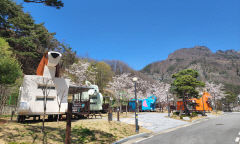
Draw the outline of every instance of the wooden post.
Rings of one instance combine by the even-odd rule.
[[[109,122],[112,121],[112,109],[113,108],[109,107],[108,116],[108,120]]]
[[[15,113],[16,112],[12,111],[11,116],[11,122],[13,118],[13,116]]]
[[[112,98],[110,96],[110,100],[108,110],[108,120],[109,122],[112,121]]]
[[[65,144],[71,144],[71,125],[72,111],[72,103],[70,102],[68,102],[68,107],[67,116],[66,131],[65,140]]]

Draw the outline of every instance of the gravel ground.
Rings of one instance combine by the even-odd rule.
[[[173,128],[178,126],[187,124],[190,122],[180,121],[182,120],[177,120],[165,117],[167,116],[167,113],[140,113],[139,116],[139,125],[145,128],[154,132],[159,132],[163,130],[170,129],[168,128]],[[130,124],[135,124],[135,121],[134,116],[131,118],[121,118],[120,121],[123,122]]]

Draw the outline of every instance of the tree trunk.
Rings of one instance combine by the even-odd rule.
[[[214,95],[214,104],[215,110],[217,113],[217,107],[216,103],[215,92]]]
[[[123,113],[122,109],[122,105],[120,101],[120,113]]]
[[[59,121],[60,111],[60,105],[59,108],[58,115],[57,122],[59,125]]]
[[[45,131],[45,124],[44,126],[45,122],[46,108],[46,97],[45,95],[44,102],[44,110],[42,123],[42,127],[43,139],[42,140],[43,144],[45,144],[45,136],[46,138]]]
[[[183,102],[184,110],[186,115],[190,115],[190,113],[187,107],[187,104],[185,98],[185,94],[183,97]]]
[[[1,91],[0,95],[1,99],[0,100],[0,115],[2,115],[3,111],[3,109],[5,105],[7,98],[6,94],[5,93],[7,88],[3,86],[1,86]]]
[[[180,111],[179,116],[181,116],[183,112],[183,110],[181,108]]]
[[[128,110],[127,107],[129,105],[126,105],[126,117],[127,115]]]
[[[162,105],[160,101],[160,112],[162,112]]]

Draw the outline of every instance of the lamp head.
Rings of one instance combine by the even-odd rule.
[[[139,79],[137,77],[133,77],[133,81],[135,82]]]

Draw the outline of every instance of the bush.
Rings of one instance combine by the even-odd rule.
[[[195,117],[198,116],[197,112],[192,112],[192,113],[191,117]]]
[[[179,115],[179,112],[174,112],[173,115]]]
[[[180,119],[183,119],[183,117],[189,117],[185,114],[182,114],[180,117]]]
[[[22,74],[21,68],[19,64],[16,59],[12,58],[4,57],[5,58],[0,58],[0,84],[7,85],[14,84],[15,82]]]

